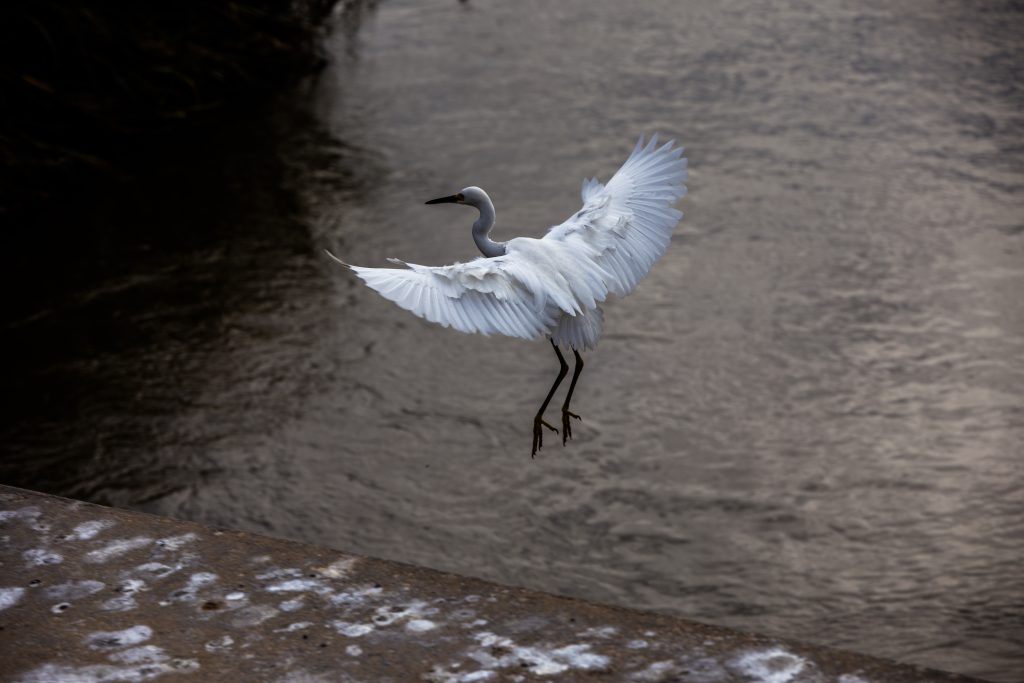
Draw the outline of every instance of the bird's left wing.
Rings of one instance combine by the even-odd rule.
[[[671,206],[686,193],[687,160],[682,157],[683,149],[670,142],[658,147],[656,134],[647,142],[641,137],[631,155],[605,186],[595,179],[585,180],[582,189],[583,208],[565,222],[550,229],[543,240],[561,242],[578,253],[587,253],[592,261],[610,275],[605,281],[610,292],[620,295],[628,294],[649,271],[654,262],[664,254],[673,230],[683,214]]]
[[[352,266],[329,254],[334,259],[347,266],[370,287],[402,308],[426,320],[469,333],[496,334],[529,339],[539,336],[551,327],[559,310],[557,303],[547,297],[539,297],[516,275],[523,265],[514,257],[481,258],[465,263],[434,267],[405,263],[392,258],[388,261],[406,266],[402,268],[380,268]]]

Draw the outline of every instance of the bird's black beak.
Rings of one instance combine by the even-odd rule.
[[[460,193],[454,195],[443,197],[435,199],[425,202],[425,204],[429,205],[445,203],[458,203],[464,201],[464,196]]]

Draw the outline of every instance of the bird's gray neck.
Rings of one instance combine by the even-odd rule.
[[[503,256],[506,252],[505,244],[496,242],[489,238],[489,233],[495,223],[495,211],[493,205],[488,201],[482,203],[476,207],[480,212],[480,217],[473,225],[473,237],[476,244],[485,257]]]

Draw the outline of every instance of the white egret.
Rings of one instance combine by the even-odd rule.
[[[582,208],[565,222],[551,228],[542,239],[520,237],[504,242],[491,241],[489,234],[495,223],[495,209],[488,195],[478,187],[470,186],[453,195],[432,200],[426,204],[456,203],[475,207],[480,213],[472,228],[473,239],[484,256],[465,263],[434,267],[387,259],[405,268],[378,268],[353,266],[327,254],[355,272],[367,285],[404,309],[424,319],[468,333],[498,334],[527,339],[547,336],[560,362],[560,371],[534,419],[532,457],[543,444],[543,428],[559,431],[543,419],[551,398],[569,370],[559,346],[572,350],[575,357],[574,373],[561,410],[563,445],[572,437],[570,418],[581,419],[569,409],[572,395],[584,364],[579,351],[595,348],[602,329],[602,302],[611,294],[622,296],[631,292],[666,250],[673,230],[683,215],[672,205],[686,194],[687,159],[682,157],[683,149],[670,142],[658,147],[656,134],[646,144],[642,135],[631,155],[605,186],[593,178],[582,184]]]

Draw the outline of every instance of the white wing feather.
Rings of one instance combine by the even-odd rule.
[[[497,334],[528,339],[553,332],[566,316],[588,321],[594,336],[586,345],[592,345],[601,326],[598,305],[610,293],[625,294],[631,291],[664,252],[682,213],[670,207],[677,199],[685,195],[686,159],[681,158],[682,148],[673,148],[673,142],[656,149],[656,135],[645,145],[642,137],[626,162],[604,187],[595,179],[584,181],[582,193],[583,208],[566,222],[551,229],[543,239],[517,238],[506,243],[506,255],[445,266],[431,267],[388,259],[406,268],[376,268],[353,266],[331,256],[354,271],[366,284],[401,307],[426,320],[469,333]]]
[[[610,276],[590,257],[583,258],[566,244],[529,238],[517,238],[506,242],[506,255],[445,266],[433,267],[390,260],[407,267],[403,269],[352,266],[332,257],[350,268],[373,289],[402,308],[429,321],[470,333],[495,334],[531,339],[551,331],[563,315],[576,316],[595,307],[608,296],[608,288],[604,283]]]
[[[672,232],[684,214],[671,206],[686,193],[687,159],[682,158],[683,148],[674,146],[674,141],[657,148],[657,135],[645,144],[642,136],[629,158],[605,186],[595,179],[585,180],[582,187],[583,208],[562,224],[552,228],[543,239],[565,242],[576,250],[596,252],[595,262],[612,276],[606,283],[612,293],[623,295],[630,293],[648,272],[655,261],[663,255],[670,241]]]
[[[482,258],[466,263],[435,267],[407,263],[403,269],[348,266],[370,287],[402,308],[426,320],[469,333],[496,334],[529,339],[539,336],[552,326],[559,309],[540,299],[508,271],[507,256],[488,259]]]

